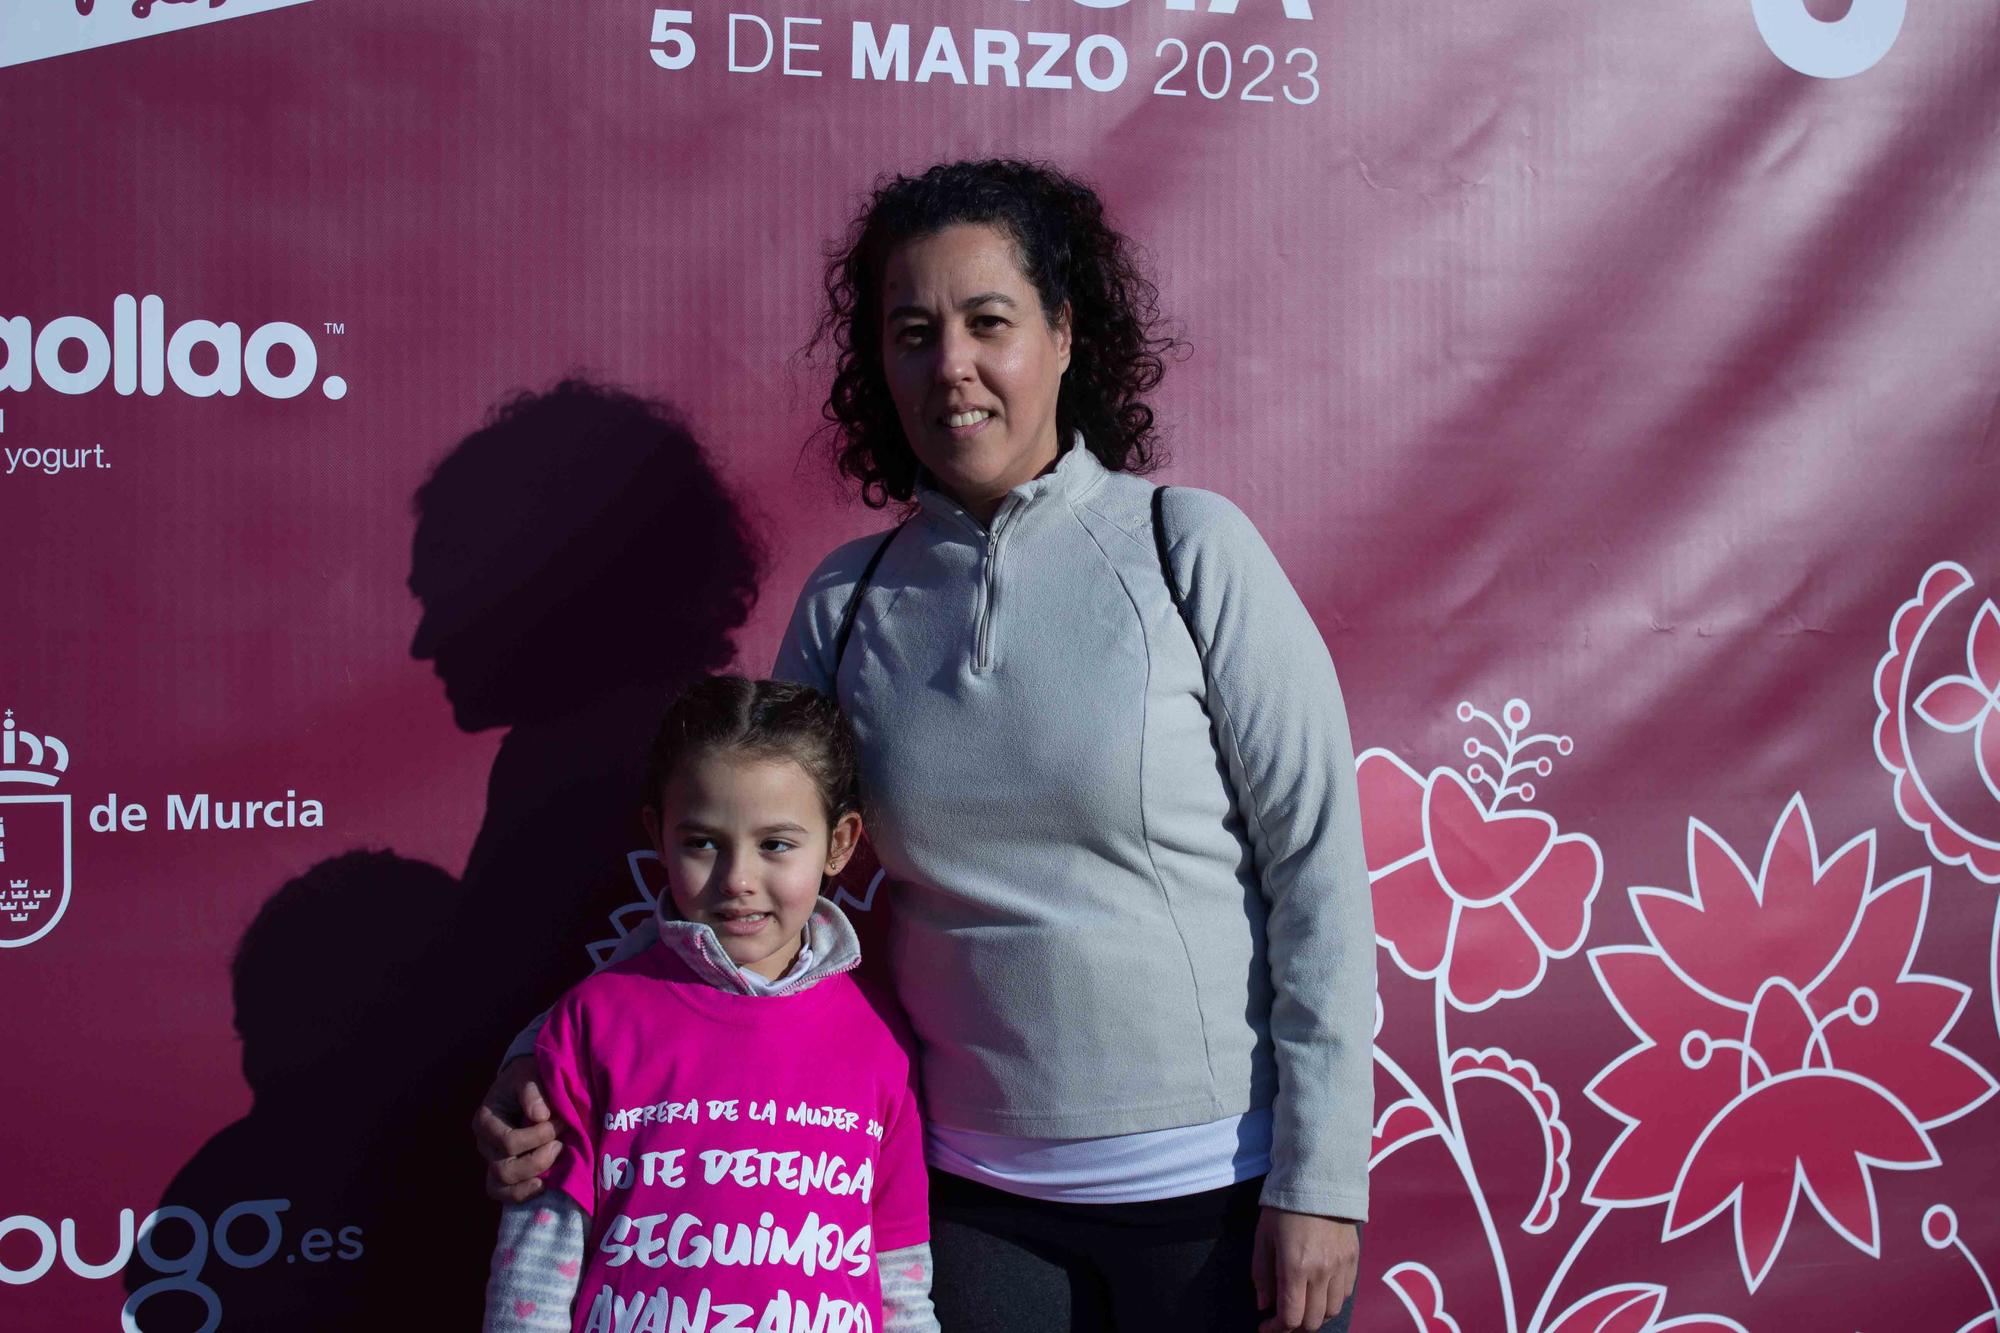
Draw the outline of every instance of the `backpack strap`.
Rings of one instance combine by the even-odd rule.
[[[835,642],[835,659],[832,676],[837,687],[837,681],[861,602],[888,548],[903,529],[904,524],[897,524],[878,545],[867,562],[843,611]]]
[[[1205,681],[1208,675],[1206,653],[1171,563],[1164,516],[1164,497],[1169,488],[1163,485],[1155,487],[1151,499],[1151,520],[1155,546],[1163,578],[1173,603],[1187,630],[1201,664]],[[1204,711],[1208,707],[1204,699]]]

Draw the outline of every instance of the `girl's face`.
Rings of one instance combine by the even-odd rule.
[[[904,432],[917,457],[943,489],[986,522],[1009,491],[1043,472],[1060,453],[1055,412],[1062,376],[1070,361],[1069,312],[1065,306],[1052,326],[1033,285],[1019,267],[1013,240],[991,225],[959,225],[900,246],[890,253],[883,275],[883,366]]]
[[[804,769],[789,759],[716,750],[687,758],[662,788],[659,807],[644,810],[645,823],[662,861],[673,902],[683,920],[709,925],[734,963],[772,980],[782,975],[798,954],[823,876],[837,873],[851,856],[860,831],[860,816],[849,813],[830,826],[816,786]]]

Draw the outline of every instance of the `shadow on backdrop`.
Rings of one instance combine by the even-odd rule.
[[[646,844],[637,817],[645,748],[666,698],[692,677],[725,666],[755,597],[760,555],[742,512],[671,408],[584,381],[510,400],[450,452],[418,491],[410,587],[424,608],[411,655],[432,662],[461,729],[507,728],[491,773],[483,822],[461,877],[385,852],[352,852],[317,865],[273,894],[242,939],[234,968],[236,1021],[253,1108],[216,1134],[177,1175],[162,1201],[196,1211],[210,1225],[243,1201],[286,1199],[282,1242],[266,1259],[240,1268],[229,1256],[254,1258],[269,1228],[254,1209],[222,1231],[198,1276],[220,1305],[222,1329],[476,1329],[497,1211],[483,1196],[467,1123],[512,1033],[588,969],[587,943],[611,935],[608,913],[635,897],[625,854]],[[200,1295],[161,1289],[137,1311],[141,1333],[187,1333],[205,1322]],[[170,1257],[186,1249],[187,1227],[162,1225],[157,1250]],[[162,1276],[138,1258],[125,1271],[128,1292]]]

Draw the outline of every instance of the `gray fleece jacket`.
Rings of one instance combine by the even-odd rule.
[[[948,1127],[1028,1137],[1096,1137],[1204,1123],[1271,1104],[1275,1143],[1263,1203],[1296,1211],[1365,1219],[1372,1102],[1373,928],[1348,729],[1333,666],[1317,629],[1266,545],[1238,508],[1211,492],[1173,487],[1164,508],[1172,561],[1207,658],[1208,675],[1162,578],[1150,522],[1151,483],[1105,469],[1086,448],[1069,447],[1052,471],[1012,491],[988,527],[935,488],[919,491],[920,510],[889,546],[858,608],[836,682],[838,626],[880,534],[840,546],[812,574],[799,600],[774,673],[833,693],[855,724],[874,846],[893,879],[890,968],[919,1040],[926,1117]]]

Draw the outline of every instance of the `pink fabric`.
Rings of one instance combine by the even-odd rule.
[[[553,1109],[566,1125],[565,1152],[546,1178],[591,1214],[590,1239],[573,1321],[578,1330],[632,1326],[631,1309],[658,1307],[665,1327],[684,1309],[701,1328],[734,1306],[745,1327],[758,1325],[776,1305],[779,1326],[791,1328],[790,1309],[827,1310],[825,1328],[879,1328],[880,1284],[873,1254],[928,1240],[927,1186],[911,1064],[900,1021],[848,975],[834,976],[795,996],[743,996],[708,987],[662,947],[585,979],[557,1003],[536,1051]]]

